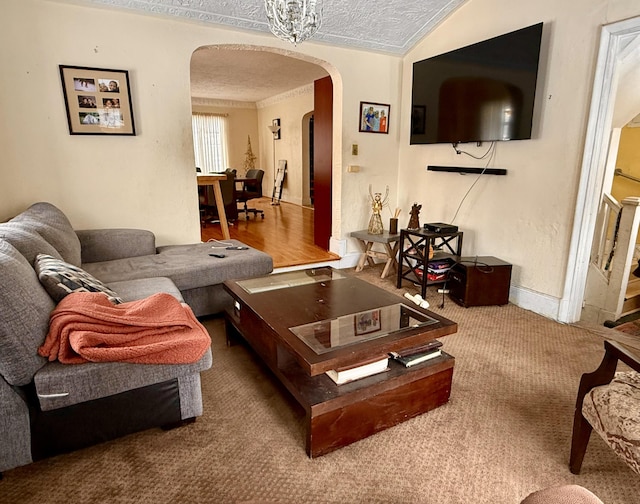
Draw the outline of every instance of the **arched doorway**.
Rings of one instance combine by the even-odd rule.
[[[267,47],[242,45],[222,45],[199,47],[192,56],[192,102],[194,97],[193,90],[199,87],[193,84],[194,72],[193,65],[196,60],[205,60],[208,71],[206,73],[207,87],[215,92],[208,97],[229,103],[233,100],[224,95],[223,87],[241,88],[253,84],[257,90],[272,84],[275,80],[292,81],[302,72],[296,71],[302,65],[319,69],[318,77],[304,84],[313,86],[315,81],[328,77],[333,95],[336,80],[330,77],[337,72],[328,62],[299,53]],[[280,114],[267,117],[267,113],[261,115],[261,106],[268,107],[275,101],[282,99],[280,95],[262,97],[257,100],[256,125],[250,135],[253,149],[258,155],[258,162],[266,167],[263,191],[269,195],[273,186],[271,163],[274,156],[278,159],[288,159],[287,168],[287,179],[293,180],[304,175],[293,174],[292,170],[299,170],[311,180],[303,185],[309,188],[317,171],[307,170],[306,162],[309,158],[303,149],[299,134],[285,136],[277,141],[278,145],[274,147],[270,135],[266,128],[276,116],[280,118],[283,125],[287,124],[284,117],[279,117]],[[314,212],[322,216],[324,221],[329,223],[327,234],[323,241],[323,248],[328,251],[333,209],[330,198],[328,204],[318,206],[314,204]],[[336,155],[328,143],[328,151],[320,151],[328,161],[328,169],[329,181],[325,185],[330,194],[333,188],[332,175],[333,160]],[[294,139],[298,150],[296,159],[292,160],[283,147]],[[310,204],[315,195],[309,190],[309,194],[296,194],[292,202],[297,203],[303,201]],[[329,137],[340,137],[341,121],[335,125],[331,121]],[[230,69],[235,66],[243,69],[235,71],[239,77],[235,81],[229,78]],[[243,132],[240,135],[244,152],[248,135]],[[328,108],[333,113],[333,102],[329,102]],[[295,97],[296,89],[286,91]],[[251,64],[244,64],[244,59],[251,59]],[[286,189],[282,201],[287,201]],[[311,153],[318,154],[317,147]],[[244,101],[236,96],[235,101]],[[296,108],[294,113],[299,113],[300,108]],[[298,124],[301,119],[292,119]],[[337,88],[334,93],[342,93]],[[327,150],[327,143],[322,147]],[[314,145],[312,141],[307,147]],[[303,109],[307,114],[309,109]]]

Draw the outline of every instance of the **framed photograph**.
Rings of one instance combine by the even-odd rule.
[[[376,309],[356,314],[354,320],[355,326],[354,331],[356,336],[367,334],[381,330],[381,314],[380,309]]]
[[[59,65],[70,135],[135,135],[135,129],[128,72],[124,70],[104,69]]]
[[[389,126],[389,121],[390,105],[377,103],[365,102],[360,102],[360,123],[359,132],[376,133],[381,133],[388,134]]]

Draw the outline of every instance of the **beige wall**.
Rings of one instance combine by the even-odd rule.
[[[564,285],[589,104],[601,25],[640,14],[640,4],[626,0],[587,0],[519,2],[516,9],[511,0],[471,0],[449,17],[430,35],[408,54],[404,61],[402,99],[402,110],[410,109],[412,62],[539,22],[545,22],[534,117],[534,139],[524,141],[499,142],[491,167],[507,168],[508,176],[484,176],[473,188],[462,204],[455,222],[465,233],[463,251],[467,255],[494,255],[514,264],[512,284],[522,289],[554,299],[561,298]],[[408,146],[409,130],[405,120],[400,140],[399,191],[401,204],[405,209],[415,200],[423,203],[422,220],[451,222],[459,206],[474,182],[476,177],[447,173],[426,172],[426,165],[485,166],[465,155],[456,155],[450,145]],[[490,145],[464,144],[462,148],[475,155],[483,154]],[[509,12],[503,16],[492,15],[500,12]]]
[[[302,186],[303,144],[303,115],[313,111],[314,103],[313,84],[268,100],[269,103],[259,104],[259,130],[263,147],[261,159],[261,165],[265,171],[264,190],[268,196],[272,196],[274,175],[274,144],[273,137],[268,128],[274,118],[280,118],[281,128],[281,138],[275,141],[275,161],[277,166],[279,160],[283,159],[287,160],[287,171],[283,189],[282,200],[301,205],[303,190]]]
[[[333,75],[338,95],[333,102],[337,127],[334,133],[334,158],[333,233],[338,240],[366,221],[368,209],[361,204],[345,212],[341,195],[354,193],[353,183],[342,184],[343,137],[356,136],[358,103],[361,99],[399,104],[400,58],[306,42],[297,48],[270,35],[255,34],[115,10],[83,7],[63,2],[40,0],[7,0],[0,18],[0,46],[2,50],[0,137],[0,220],[6,219],[36,201],[47,200],[63,209],[77,228],[102,227],[139,227],[154,230],[159,244],[197,241],[200,237],[190,117],[191,112],[189,74],[191,54],[200,46],[223,44],[268,47],[285,54],[321,64]],[[69,135],[58,71],[58,64],[129,70],[138,135],[133,137]],[[395,184],[397,174],[394,168],[398,153],[397,137],[390,136],[365,150],[370,175]],[[378,68],[382,78],[371,84],[369,68]],[[247,142],[244,136],[242,154]]]
[[[615,166],[623,171],[622,172],[640,179],[640,127],[624,127],[621,131],[617,157]],[[614,177],[611,193],[613,197],[619,201],[630,196],[640,197],[640,183],[634,181],[620,176]]]

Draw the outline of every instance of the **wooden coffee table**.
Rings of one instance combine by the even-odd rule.
[[[435,408],[447,402],[450,395],[454,363],[454,358],[446,354],[408,369],[390,358],[389,370],[338,386],[325,372],[334,369],[356,366],[394,351],[398,352],[456,332],[457,324],[436,314],[420,308],[393,294],[347,274],[326,267],[278,274],[247,280],[224,282],[224,288],[233,297],[234,305],[225,315],[228,342],[238,334],[248,343],[306,412],[307,433],[306,448],[309,457],[317,457]]]

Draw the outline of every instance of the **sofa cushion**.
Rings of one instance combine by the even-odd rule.
[[[77,236],[65,214],[52,204],[44,202],[40,202],[32,205],[26,210],[9,221],[13,223],[20,223],[30,227],[39,234],[56,249],[64,260],[77,266],[81,266],[81,249],[80,242]]]
[[[108,287],[114,290],[124,302],[133,301],[143,299],[159,292],[164,292],[172,295],[183,304],[184,299],[180,291],[170,279],[165,277],[158,277],[154,278],[149,278],[110,283]]]
[[[61,259],[61,257],[57,250],[30,226],[24,224],[8,222],[6,223],[0,223],[0,238],[14,246],[26,259],[30,265],[34,265],[35,257],[40,253],[48,254]]]
[[[211,243],[191,244],[158,247],[157,254],[104,262],[83,264],[83,268],[105,283],[134,279],[156,277],[169,277],[181,291],[220,284],[226,280],[248,278],[269,274],[273,268],[272,258],[263,252],[250,248],[246,250],[215,250],[225,254],[224,259],[208,256],[213,251]],[[245,245],[237,240],[230,240],[235,245]]]
[[[53,300],[59,302],[66,296],[73,292],[99,292],[104,293],[111,302],[118,304],[123,302],[117,293],[85,271],[83,269],[46,254],[38,254],[36,257],[34,267],[40,281]]]
[[[41,285],[33,269],[22,254],[6,241],[0,240],[0,307],[0,373],[9,384],[18,386],[28,384],[37,370],[46,363],[46,359],[38,355],[37,350],[42,344],[48,331],[50,313],[56,305]]]
[[[212,356],[210,347],[200,360],[194,363],[179,365],[146,365],[118,362],[88,363],[77,365],[66,365],[56,361],[51,362],[38,371],[34,379],[42,411],[55,409],[108,396],[184,376],[191,375],[210,368],[212,364]]]

